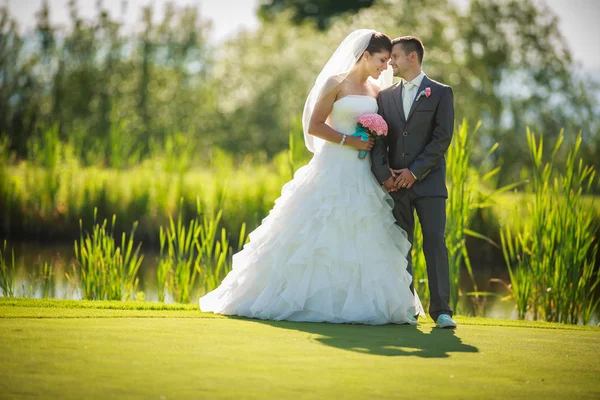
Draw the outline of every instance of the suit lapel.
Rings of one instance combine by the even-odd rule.
[[[407,121],[411,118],[413,114],[416,109],[420,104],[420,103],[424,102],[424,96],[417,101],[416,100],[419,95],[427,86],[431,86],[431,82],[427,76],[424,76],[420,85],[417,91],[417,93],[413,102],[408,116]]]
[[[406,121],[403,108],[402,101],[402,93],[403,87],[402,82],[404,81],[400,81],[397,85],[392,91],[392,97],[398,112],[400,116],[402,121]]]

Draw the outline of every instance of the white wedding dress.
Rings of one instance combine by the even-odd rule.
[[[237,315],[260,319],[340,323],[384,324],[389,323],[415,323],[411,316],[424,313],[419,299],[412,294],[409,288],[412,278],[408,272],[406,256],[411,247],[404,232],[396,223],[392,213],[392,199],[380,186],[371,172],[369,158],[360,160],[356,149],[326,142],[316,152],[309,164],[299,169],[292,180],[283,186],[281,195],[276,201],[274,207],[259,227],[250,234],[250,242],[233,257],[233,268],[218,288],[200,299],[200,310],[229,315]],[[357,118],[362,114],[378,112],[376,100],[369,96],[351,95],[335,101],[328,123],[337,131],[348,134],[354,133]]]

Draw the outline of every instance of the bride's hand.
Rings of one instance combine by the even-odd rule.
[[[375,139],[373,137],[369,137],[369,141],[362,141],[362,139],[358,136],[347,136],[345,143],[345,144],[355,148],[355,149],[360,150],[365,150],[370,151],[372,148],[374,144]]]

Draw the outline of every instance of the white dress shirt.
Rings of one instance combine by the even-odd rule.
[[[411,108],[415,98],[416,98],[418,89],[420,86],[425,75],[423,71],[412,80],[408,81],[403,80],[403,86],[402,97],[403,107],[406,120],[407,119]]]
[[[403,110],[407,120],[413,103],[417,95],[418,88],[419,88],[425,75],[423,71],[412,80],[408,81],[403,80],[403,89],[402,94]],[[416,175],[410,171],[416,181],[417,178]]]

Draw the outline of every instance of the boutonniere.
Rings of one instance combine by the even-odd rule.
[[[419,93],[415,101],[417,101],[423,96],[425,96],[427,98],[431,96],[431,88],[429,87],[427,87]]]

